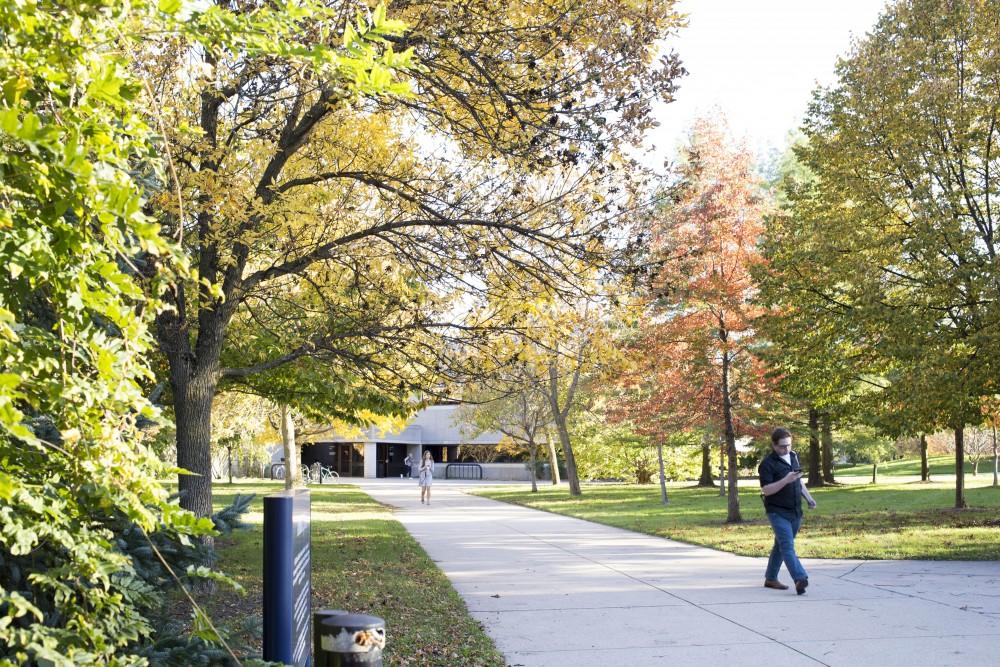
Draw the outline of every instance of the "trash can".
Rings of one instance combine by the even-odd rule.
[[[382,653],[386,640],[385,621],[379,617],[345,612],[341,610],[322,610],[314,614],[314,659],[313,663],[315,667],[382,667]]]

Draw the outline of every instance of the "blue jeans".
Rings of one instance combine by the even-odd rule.
[[[766,512],[775,535],[775,539],[768,562],[765,576],[766,580],[777,580],[781,564],[783,561],[794,582],[808,577],[796,554],[794,546],[794,539],[800,527],[802,515],[794,512]]]

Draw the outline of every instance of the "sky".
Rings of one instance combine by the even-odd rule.
[[[680,0],[677,8],[688,16],[688,26],[667,42],[680,56],[689,74],[681,79],[675,102],[657,108],[656,117],[661,125],[650,133],[650,144],[657,146],[651,164],[662,164],[663,160],[672,158],[695,117],[723,111],[736,138],[745,138],[758,157],[785,146],[789,132],[798,127],[817,84],[828,85],[834,82],[834,68],[838,56],[847,55],[853,37],[861,37],[873,27],[886,2],[882,0]]]

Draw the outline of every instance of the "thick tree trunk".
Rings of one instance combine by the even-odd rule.
[[[657,444],[657,451],[659,471],[659,476],[662,504],[667,505],[668,501],[665,476],[665,471],[663,455],[663,444],[661,442]]]
[[[160,347],[167,358],[173,392],[177,433],[176,441],[178,466],[192,473],[179,477],[180,505],[202,518],[212,514],[211,409],[218,382],[217,375],[226,325],[235,308],[233,300],[213,308],[207,306],[216,300],[205,291],[201,294],[203,300],[197,307],[197,334],[192,347],[193,322],[188,321],[188,306],[183,281],[174,292],[176,310],[164,310],[157,318],[157,336]],[[216,171],[217,159],[209,154],[214,152],[218,125],[218,110],[222,100],[213,90],[201,95],[201,125],[206,143],[202,151],[201,169],[206,172]],[[198,216],[198,235],[205,244],[198,258],[198,272],[201,280],[213,284],[218,276],[217,253],[211,237],[215,232],[212,216],[206,208]],[[214,64],[214,56],[207,56],[205,61]],[[209,198],[204,193],[201,199],[203,203]]]
[[[553,419],[564,455],[570,492],[571,496],[578,496],[582,494],[567,424],[567,416],[573,403],[574,395],[580,374],[579,365],[574,372],[570,384],[566,390],[565,401],[565,406],[560,406],[559,401],[561,395],[558,369],[555,362],[550,362],[548,367],[549,377],[549,382],[547,394]]]
[[[726,464],[727,448],[724,434],[720,441],[719,454],[720,452],[719,481],[719,493],[720,497],[726,496]]]
[[[177,437],[177,466],[191,474],[179,474],[178,485],[180,496],[180,506],[203,518],[212,515],[212,487],[211,426],[211,409],[216,386],[212,373],[202,373],[191,377],[172,380],[174,399]]]
[[[822,485],[820,438],[819,437],[819,422],[820,412],[814,407],[810,407],[808,416],[809,426],[809,445],[808,470],[807,483],[809,487],[818,486]]]
[[[826,412],[821,415],[821,447],[822,469],[822,480],[823,484],[835,484],[833,453],[832,420],[829,412]]]
[[[301,459],[300,450],[296,442],[295,426],[292,411],[287,405],[282,405],[280,409],[280,431],[285,462],[285,488],[289,489],[302,485],[301,468]]]
[[[558,459],[550,428],[546,430],[546,441],[551,473],[551,485],[557,485],[560,483],[560,475],[558,463]]]
[[[698,486],[703,487],[715,487],[712,471],[711,452],[711,444],[709,440],[709,436],[707,432],[703,438],[702,446],[702,455],[701,472]]]
[[[962,509],[967,507],[964,490],[964,426],[955,429],[955,468],[956,484],[955,509]]]
[[[532,493],[538,493],[536,468],[537,450],[537,444],[533,441],[528,443],[529,454],[530,476],[531,479]]]
[[[557,431],[564,456],[566,466],[570,492],[571,496],[580,496],[582,493],[575,463],[575,459],[567,426],[564,419],[558,418],[556,420]]]
[[[930,482],[930,474],[928,460],[928,448],[926,435],[921,433],[920,438],[921,473],[921,481],[926,482]]]
[[[722,389],[723,408],[725,425],[725,437],[728,456],[728,484],[727,523],[738,523],[742,522],[739,502],[737,476],[738,472],[737,454],[732,409],[732,398],[730,394],[729,377],[730,357],[728,352],[723,352]]]
[[[1000,487],[1000,465],[1000,456],[998,456],[998,451],[997,430],[995,426],[992,428],[993,446],[993,482],[992,486],[996,488]]]

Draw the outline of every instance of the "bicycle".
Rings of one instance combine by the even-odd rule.
[[[340,476],[336,471],[331,468],[324,466],[308,466],[303,464],[301,467],[302,478],[305,484],[314,484],[316,483],[323,484],[329,481],[334,481],[339,480]]]

